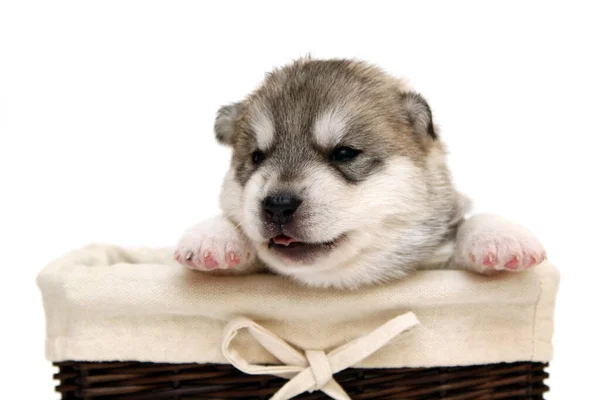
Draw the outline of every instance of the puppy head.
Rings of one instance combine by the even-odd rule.
[[[377,281],[400,274],[433,250],[445,234],[455,198],[445,166],[442,146],[437,137],[429,106],[421,96],[409,90],[404,84],[371,65],[345,60],[316,61],[302,60],[268,74],[262,85],[242,102],[222,107],[218,113],[215,125],[217,140],[233,148],[231,167],[224,184],[221,199],[224,212],[235,221],[254,243],[262,260],[274,270],[314,285],[356,286],[362,283]]]

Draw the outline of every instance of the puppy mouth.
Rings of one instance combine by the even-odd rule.
[[[344,239],[345,235],[342,235],[332,241],[313,243],[315,242],[304,242],[285,235],[278,235],[269,239],[268,248],[277,253],[285,259],[292,261],[310,262],[318,257],[327,253],[332,250]]]

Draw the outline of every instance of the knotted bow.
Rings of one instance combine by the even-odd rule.
[[[413,313],[409,312],[391,319],[368,334],[353,340],[333,350],[327,354],[321,350],[306,350],[303,354],[274,334],[258,324],[246,318],[239,318],[230,322],[225,329],[222,344],[222,352],[229,362],[238,369],[248,374],[257,375],[268,374],[290,379],[271,399],[276,400],[287,400],[307,391],[321,390],[332,398],[338,400],[349,400],[350,398],[344,390],[331,376],[336,373],[352,366],[363,360],[385,345],[398,335],[418,325],[419,321]],[[235,350],[231,348],[231,342],[242,329],[247,329],[252,336],[266,350],[277,358],[284,365],[270,366],[250,364]]]

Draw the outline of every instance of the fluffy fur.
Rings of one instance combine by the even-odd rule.
[[[422,96],[410,90],[405,83],[368,64],[347,60],[314,60],[304,59],[269,73],[262,85],[241,102],[223,107],[217,114],[215,129],[217,140],[233,148],[231,165],[222,187],[221,202],[223,215],[197,225],[185,233],[175,252],[175,259],[191,268],[229,273],[243,273],[265,268],[313,286],[352,288],[399,278],[418,268],[466,268],[484,274],[502,269],[519,270],[540,263],[545,255],[540,243],[526,229],[491,216],[480,216],[464,221],[467,202],[454,188],[445,160],[445,151],[434,124],[430,107]],[[288,221],[273,220],[265,209],[265,199],[284,194],[302,201]],[[300,250],[274,245],[273,238],[282,237],[299,243]]]

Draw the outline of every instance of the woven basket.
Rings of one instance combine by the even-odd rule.
[[[46,314],[46,357],[59,368],[57,390],[65,400],[141,400],[240,399],[301,398],[308,399],[347,398],[357,399],[440,400],[544,399],[547,362],[551,361],[554,307],[559,278],[557,270],[547,262],[526,273],[482,277],[462,271],[422,271],[403,280],[357,292],[312,289],[299,286],[275,276],[215,277],[191,272],[173,263],[169,249],[130,249],[113,246],[91,246],[70,253],[47,266],[38,277]]]
[[[134,400],[249,399],[268,399],[285,383],[284,379],[263,375],[247,375],[227,364],[168,364],[132,362],[63,362],[54,364],[60,369],[55,376],[61,383],[56,387],[64,400],[114,400],[121,399]],[[494,399],[539,400],[549,388],[543,382],[548,376],[545,363],[519,362],[460,367],[429,368],[347,369],[335,375],[336,379],[353,399],[436,400],[490,400]],[[322,392],[305,393],[297,398],[305,399],[328,399]]]

